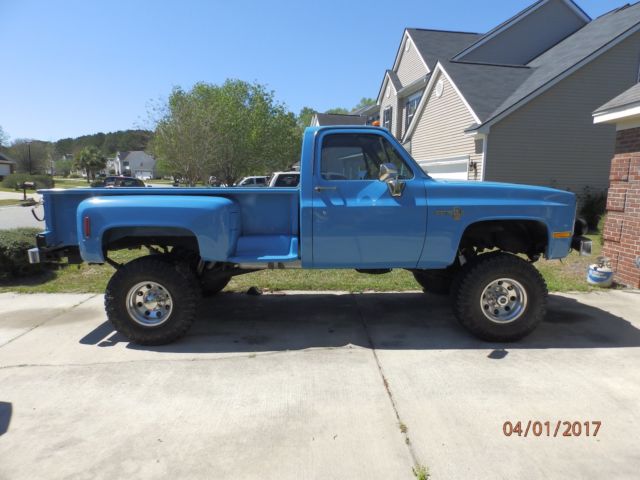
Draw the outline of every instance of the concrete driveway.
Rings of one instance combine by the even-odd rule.
[[[418,293],[349,295],[308,293],[254,296],[225,293],[203,304],[199,320],[185,340],[161,348],[131,345],[106,324],[100,295],[0,295],[0,479],[77,478],[410,479],[414,463],[428,466],[433,479],[635,478],[640,467],[640,453],[636,444],[640,422],[640,292],[616,292],[551,296],[548,320],[525,341],[504,346],[478,342],[455,324],[445,300]],[[504,436],[503,423],[532,420],[551,423],[551,436]],[[552,435],[557,421],[602,422],[597,436],[565,437]]]

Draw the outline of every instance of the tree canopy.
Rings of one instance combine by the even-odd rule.
[[[190,90],[175,88],[169,98],[158,121],[152,143],[152,150],[165,170],[183,178],[189,185],[204,180],[213,175],[229,184],[246,175],[259,175],[286,168],[297,160],[300,146],[300,130],[295,115],[288,111],[284,105],[276,100],[272,91],[267,90],[263,85],[237,80],[228,80],[221,85],[198,83]]]
[[[152,132],[147,130],[125,130],[106,133],[101,132],[90,135],[86,135],[75,138],[67,138],[61,139],[55,142],[55,152],[58,157],[69,154],[75,155],[84,148],[92,146],[98,148],[103,155],[109,156],[113,155],[118,151],[145,150],[152,136]]]
[[[9,138],[7,134],[4,131],[1,125],[0,128],[0,147],[4,145],[8,142]]]
[[[96,173],[105,168],[106,164],[106,160],[101,151],[95,146],[84,147],[75,157],[75,164],[76,168],[84,170],[87,175],[87,181],[95,178]]]

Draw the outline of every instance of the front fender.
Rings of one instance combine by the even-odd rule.
[[[240,230],[240,210],[238,204],[232,200],[224,197],[196,196],[126,195],[122,196],[112,196],[94,197],[83,200],[77,208],[76,220],[79,249],[83,260],[90,263],[104,263],[103,242],[106,233],[115,228],[122,230],[131,229],[131,235],[135,237],[135,231],[141,227],[160,229],[180,229],[188,232],[196,238],[202,259],[208,261],[224,261],[234,254]]]

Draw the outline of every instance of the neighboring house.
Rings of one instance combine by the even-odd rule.
[[[5,155],[0,152],[0,179],[1,181],[4,177],[14,173],[16,165],[16,161]]]
[[[385,72],[377,100],[381,123],[399,139],[427,172],[437,177],[477,180],[491,180],[554,186],[582,193],[585,187],[603,191],[606,187],[615,134],[615,127],[595,127],[590,119],[593,109],[638,82],[640,54],[640,4],[619,8],[592,21],[572,0],[540,0],[485,34],[417,29],[405,29],[392,69]]]
[[[116,156],[112,164],[117,175],[122,175],[134,177],[143,180],[148,180],[156,177],[156,162],[155,158],[143,151],[126,151],[124,152],[117,152]]]
[[[310,126],[342,125],[363,125],[367,124],[367,118],[359,115],[345,114],[338,114],[316,113],[312,118]]]
[[[373,122],[380,121],[380,110],[379,106],[375,103],[364,106],[349,113],[352,115],[356,115],[364,117],[367,125],[371,125]]]
[[[603,235],[603,255],[610,258],[617,282],[636,288],[640,288],[640,83],[600,107],[594,113],[594,124],[614,124],[617,130],[614,155],[611,163],[610,176],[610,184],[607,201],[607,215]]]

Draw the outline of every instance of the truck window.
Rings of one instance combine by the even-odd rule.
[[[365,134],[335,134],[324,136],[321,153],[321,177],[326,180],[378,180],[380,165],[384,163],[393,163],[398,170],[401,179],[408,179],[413,178],[413,173],[387,139],[379,135]]]
[[[299,174],[282,174],[278,176],[274,186],[279,187],[296,187],[299,183]]]

